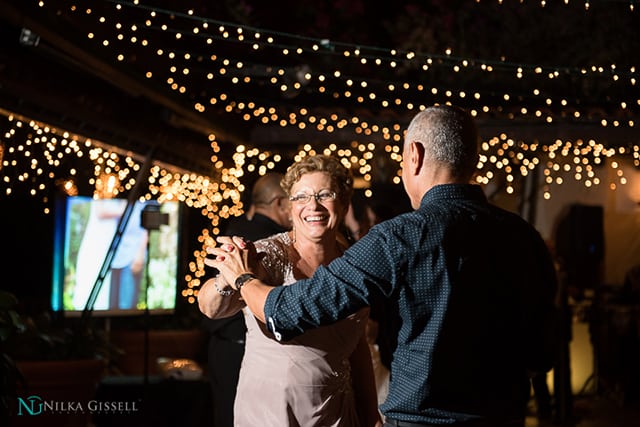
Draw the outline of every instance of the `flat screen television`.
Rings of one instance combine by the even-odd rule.
[[[70,196],[59,200],[54,213],[55,219],[53,274],[51,304],[53,311],[74,315],[89,309],[96,316],[132,315],[144,311],[159,313],[171,313],[175,310],[177,291],[180,226],[180,204],[176,202],[157,203],[153,201],[145,202],[137,201],[129,207],[126,198],[96,199],[85,196]],[[120,222],[125,212],[130,213],[126,222]],[[149,213],[153,213],[152,225],[148,224]]]

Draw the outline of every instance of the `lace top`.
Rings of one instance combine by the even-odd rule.
[[[247,326],[246,347],[241,369],[234,410],[235,425],[239,427],[270,426],[278,427],[289,426],[337,426],[354,427],[359,426],[351,383],[349,358],[365,330],[369,309],[364,309],[345,319],[331,325],[311,330],[290,341],[278,342],[262,323],[253,316],[246,306],[244,312]],[[295,282],[291,258],[292,242],[286,232],[256,242],[257,250],[265,254],[262,262],[270,276],[266,283],[284,285]]]

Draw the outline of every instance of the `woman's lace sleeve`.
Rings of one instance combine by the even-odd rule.
[[[282,241],[274,238],[261,239],[255,243],[257,252],[262,256],[261,262],[266,274],[265,282],[270,285],[277,286],[283,284],[285,271],[287,264],[286,249],[284,246]]]

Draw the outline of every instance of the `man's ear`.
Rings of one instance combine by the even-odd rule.
[[[409,161],[407,164],[403,164],[403,167],[408,168],[408,172],[413,175],[419,175],[421,171],[424,166],[425,153],[425,149],[422,143],[413,141],[408,143],[409,145]]]

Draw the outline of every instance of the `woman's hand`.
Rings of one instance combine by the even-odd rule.
[[[220,244],[215,247],[208,247],[206,252],[216,257],[212,258],[206,258],[204,261],[205,264],[218,270],[225,281],[230,284],[235,289],[234,283],[237,277],[242,274],[250,272],[252,273],[257,272],[258,257],[254,246],[252,242],[246,241],[241,237],[235,236],[220,236],[215,239]]]
[[[207,248],[208,253],[214,255],[214,258],[206,258],[204,262],[208,266],[216,268],[220,273],[221,279],[230,284],[232,288],[237,290],[235,283],[236,279],[243,273],[253,273],[257,277],[260,273],[264,273],[264,269],[258,268],[259,262],[259,258],[253,243],[246,241],[239,237],[220,236],[216,239],[220,246]],[[260,281],[259,279],[249,280],[249,284],[242,287],[242,298],[252,312],[261,322],[265,323],[264,308],[267,296],[273,288]]]

